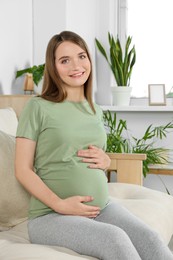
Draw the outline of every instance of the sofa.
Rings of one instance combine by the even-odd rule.
[[[23,107],[30,97],[26,95],[15,96],[11,95],[2,95],[0,98],[0,181],[0,253],[0,260],[41,260],[56,259],[60,260],[95,259],[95,258],[77,254],[73,251],[68,249],[56,246],[47,246],[30,244],[27,229],[27,215],[30,196],[18,182],[15,177],[14,172],[15,142],[15,138],[18,121],[18,118]],[[136,184],[115,182],[117,183],[108,183],[110,199],[115,201],[121,204],[147,224],[153,229],[157,231],[173,252],[173,197],[165,193],[147,188]]]

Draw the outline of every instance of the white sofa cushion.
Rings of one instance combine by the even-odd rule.
[[[125,207],[131,212],[142,220],[152,228],[160,234],[164,241],[168,244],[173,234],[173,197],[165,193],[147,188],[142,186],[132,184],[118,183],[109,183],[109,192],[111,196],[111,199],[119,203]]]
[[[15,112],[12,107],[8,107],[6,108],[0,109],[0,130],[4,132],[13,136],[16,136],[17,127],[18,123],[18,120]]]
[[[0,254],[0,259],[9,260],[27,260],[25,259],[32,260],[76,260],[97,259],[91,257],[79,255],[74,255],[74,252],[71,253],[73,254],[69,254],[69,251],[65,252],[61,252],[61,250],[56,250],[56,247],[50,247],[41,245],[31,244],[25,244],[13,243],[10,241],[4,240],[0,240],[0,247],[1,251]]]

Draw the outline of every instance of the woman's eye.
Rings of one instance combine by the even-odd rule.
[[[66,64],[70,61],[67,59],[65,59],[61,61],[62,64]]]
[[[86,57],[87,56],[83,54],[81,55],[80,56],[81,59],[85,59]]]

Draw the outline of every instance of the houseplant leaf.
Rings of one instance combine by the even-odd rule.
[[[45,64],[42,64],[37,66],[35,65],[33,66],[22,70],[18,70],[16,73],[16,78],[17,78],[25,74],[26,73],[31,73],[33,75],[33,79],[34,83],[38,86],[38,84],[42,78],[43,77]]]
[[[98,39],[95,39],[96,43],[96,45],[101,54],[104,56],[108,63],[114,76],[114,78],[117,84],[117,86],[127,86],[130,84],[130,80],[133,68],[136,61],[136,53],[134,45],[130,50],[130,46],[132,39],[132,37],[128,36],[126,42],[125,46],[124,59],[123,58],[123,53],[120,41],[119,41],[118,37],[116,38],[108,32],[109,51],[109,55],[107,54],[105,49]]]

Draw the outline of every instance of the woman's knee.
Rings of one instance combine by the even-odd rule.
[[[104,230],[104,244],[98,246],[103,249],[99,252],[102,254],[103,254],[101,259],[115,259],[119,260],[120,259],[127,260],[131,260],[131,259],[135,260],[139,260],[140,258],[136,250],[127,234],[121,229],[117,227],[111,225],[107,225],[107,226]],[[105,257],[109,256],[108,257],[108,258]]]

